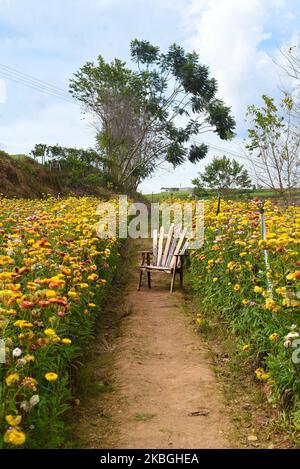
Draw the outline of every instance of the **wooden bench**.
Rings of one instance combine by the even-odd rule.
[[[183,288],[184,258],[187,254],[185,252],[188,246],[187,232],[186,228],[180,232],[174,228],[174,224],[171,224],[165,241],[164,227],[162,226],[159,231],[154,229],[153,234],[153,251],[140,251],[142,257],[140,266],[139,267],[139,271],[138,291],[141,288],[143,272],[147,272],[148,282],[148,287],[151,288],[151,272],[164,272],[172,275],[171,279],[170,292],[173,292],[174,288],[176,273],[179,273],[180,279],[180,287]]]

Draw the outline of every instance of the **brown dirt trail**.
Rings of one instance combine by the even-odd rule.
[[[137,273],[130,278],[120,307],[127,312],[122,319],[118,337],[114,339],[111,346],[103,347],[103,337],[98,340],[98,351],[99,361],[94,363],[94,379],[108,379],[112,385],[113,391],[89,398],[79,410],[80,417],[77,432],[81,439],[81,446],[99,448],[228,448],[231,424],[224,407],[222,395],[212,369],[212,365],[207,348],[196,333],[189,317],[182,310],[183,294],[176,290],[172,295],[168,291],[170,276],[163,274],[152,274],[152,288],[148,290],[146,278],[141,291],[136,291]],[[110,355],[110,360],[103,360],[103,355]]]

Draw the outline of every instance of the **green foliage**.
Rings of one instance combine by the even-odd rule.
[[[262,96],[264,105],[260,108],[253,105],[248,107],[247,117],[252,125],[248,130],[249,143],[245,146],[249,151],[256,177],[259,183],[276,191],[282,196],[288,195],[291,196],[291,191],[299,186],[300,176],[299,147],[300,143],[299,120],[297,114],[297,109],[291,96],[285,93],[277,106],[274,99],[265,95]]]
[[[195,186],[195,190],[199,193],[205,191],[205,189],[212,189],[218,192],[225,192],[231,189],[244,188],[248,188],[251,184],[251,180],[246,169],[235,160],[224,156],[220,158],[215,157],[211,163],[206,166],[203,173],[199,175],[199,178],[195,178],[192,182]]]
[[[127,67],[125,62],[115,59],[110,63],[106,63],[101,55],[97,58],[97,63],[88,62],[76,72],[70,82],[70,93],[83,104],[85,111],[92,113],[100,123],[101,129],[97,136],[98,148],[104,159],[104,170],[113,185],[120,188],[135,189],[141,180],[149,176],[161,162],[167,161],[175,167],[188,160],[194,163],[205,157],[208,149],[205,144],[189,145],[189,139],[200,132],[213,131],[222,139],[232,139],[235,123],[230,110],[221,100],[216,98],[217,82],[210,75],[208,67],[199,63],[199,56],[194,52],[188,53],[180,46],[172,44],[165,54],[159,48],[147,42],[134,39],[131,43],[131,60],[137,67],[133,69]],[[184,115],[186,124],[182,127],[178,127],[178,118]]]
[[[30,154],[35,158],[41,158],[43,163],[52,169],[63,171],[67,176],[72,186],[73,185],[79,184],[83,181],[95,185],[98,180],[99,185],[102,185],[104,181],[103,172],[103,159],[95,149],[81,149],[65,147],[62,147],[58,145],[50,146],[43,144],[36,144]]]
[[[213,322],[222,321],[230,339],[236,341],[236,351],[248,364],[252,363],[253,375],[268,386],[273,404],[288,413],[294,421],[294,425],[299,429],[300,401],[300,383],[299,364],[292,361],[293,346],[284,344],[293,323],[299,333],[299,281],[289,280],[289,273],[298,269],[296,261],[299,257],[299,250],[295,230],[298,214],[297,209],[290,207],[284,210],[269,204],[266,212],[267,232],[272,234],[271,240],[267,247],[270,266],[270,271],[266,272],[263,250],[265,246],[260,244],[260,227],[258,219],[258,210],[253,201],[247,203],[222,201],[220,214],[215,216],[217,203],[210,201],[206,209],[205,240],[203,247],[193,253],[191,260],[191,277],[194,291],[201,311],[207,311],[206,317]],[[266,377],[260,378],[254,372],[263,368]],[[267,275],[273,286],[272,298],[268,286]],[[289,237],[284,237],[284,232],[289,233]]]
[[[272,134],[272,137],[274,146],[281,136],[281,132],[284,127],[284,118],[278,114],[278,108],[274,103],[274,99],[267,96],[263,95],[264,106],[260,109],[254,105],[249,106],[248,109],[247,115],[252,117],[253,126],[248,131],[248,135],[250,139],[250,143],[246,147],[251,151],[260,148],[261,143],[266,147],[269,143],[269,139]]]

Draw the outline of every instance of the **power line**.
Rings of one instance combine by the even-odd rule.
[[[19,84],[23,85],[40,92],[53,96],[62,100],[69,103],[78,104],[66,97],[46,89],[43,87],[39,85],[25,81],[16,77],[13,77],[4,73],[0,70],[0,75],[1,77],[15,82]]]
[[[245,156],[228,149],[224,148],[226,147],[221,147],[214,144],[212,144],[205,142],[201,142],[201,141],[194,138],[192,138],[192,141],[199,144],[204,143],[210,148],[212,149],[220,152],[224,152],[229,154],[232,156],[233,156],[248,160],[249,159]]]
[[[9,72],[16,75],[28,80],[33,81],[53,90],[53,91],[60,92],[65,95],[69,97],[69,93],[66,90],[61,88],[46,81],[41,80],[33,76],[23,72],[21,72],[13,68],[6,65],[0,63],[0,69],[2,69],[7,72]]]
[[[256,167],[261,170],[264,170],[264,162],[257,159],[253,160],[244,155],[239,154],[226,149],[227,148],[217,146],[213,144],[202,142],[196,139],[193,139],[194,142],[199,144],[204,143],[209,147],[217,151],[230,154],[232,156],[234,156],[243,159],[247,161],[247,163],[252,165],[252,167]],[[272,169],[277,171],[277,167],[271,163],[267,165]]]
[[[21,72],[14,71],[12,68],[10,71],[8,66],[7,71],[1,63],[0,66],[0,76],[33,89],[55,97],[70,103],[78,105],[78,104],[75,100],[71,98],[67,92],[62,90],[59,88],[42,81],[31,76],[26,74],[22,74]]]

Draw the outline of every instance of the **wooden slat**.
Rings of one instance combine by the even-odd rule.
[[[178,238],[174,235],[171,246],[169,250],[168,256],[165,265],[169,267],[170,269],[170,266],[173,256],[176,246]]]
[[[174,230],[174,226],[173,222],[170,226],[168,233],[167,241],[166,242],[164,252],[162,259],[161,265],[165,267],[166,263],[168,256],[169,251],[171,243]]]
[[[154,229],[153,232],[153,264],[156,265],[157,261],[157,251],[158,247],[157,242],[158,233],[157,229]]]
[[[188,240],[185,240],[185,242],[180,252],[179,253],[179,254],[183,255],[188,247],[189,243]]]
[[[159,266],[161,265],[162,254],[163,250],[164,232],[164,228],[165,227],[161,226],[159,235],[158,248],[157,262],[156,265]]]
[[[172,268],[175,262],[175,254],[179,254],[184,243],[186,238],[186,229],[184,229],[181,234],[178,241],[173,257],[171,261],[170,266]]]
[[[168,267],[160,266],[149,265],[151,266],[145,266],[145,270],[151,270],[164,271],[168,271],[168,272],[172,270]]]

